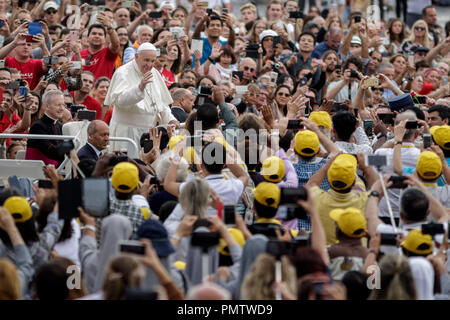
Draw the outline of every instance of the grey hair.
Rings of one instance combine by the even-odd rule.
[[[52,96],[57,95],[65,96],[64,95],[62,91],[58,89],[59,90],[50,90],[45,93],[42,99],[42,102],[45,104],[49,104],[50,101]]]
[[[329,36],[338,35],[343,35],[343,30],[341,28],[335,27],[333,27],[328,30],[328,34]]]
[[[211,192],[209,185],[206,180],[202,179],[196,177],[185,184],[179,196],[179,202],[184,210],[184,215],[191,216],[197,216],[200,218],[207,218],[207,211],[209,204],[209,200]]]
[[[409,120],[417,120],[417,118],[416,114],[412,111],[411,110],[407,110],[407,111],[401,113],[396,116],[395,121],[395,125],[397,125],[402,121],[406,119]],[[403,140],[408,140],[413,139],[416,132],[416,129],[407,129],[404,135]]]
[[[219,299],[218,296],[221,296],[221,300],[231,300],[231,295],[229,291],[216,284],[207,282],[205,282],[192,287],[191,287],[187,293],[186,300],[199,300],[199,296],[201,299],[205,295],[213,293],[213,290],[217,295],[217,297],[215,296],[212,298],[216,299],[214,300]]]
[[[177,89],[173,92],[172,97],[173,101],[176,102],[180,101],[185,95],[189,93],[189,90],[182,88],[178,88],[180,89]]]
[[[171,165],[171,162],[170,157],[173,155],[169,152],[163,154],[159,160],[155,169],[158,180],[162,182],[164,181],[168,173],[169,169]],[[187,176],[188,172],[189,165],[187,161],[183,158],[181,158],[180,164],[179,164],[176,177],[176,182],[184,182]]]
[[[136,32],[139,37],[141,31],[144,29],[148,29],[152,33],[154,32],[152,28],[150,26],[146,25],[140,25],[136,28]]]
[[[383,73],[386,68],[390,68],[394,69],[394,67],[391,63],[387,62],[384,62],[380,64],[379,68],[379,72],[382,73]]]

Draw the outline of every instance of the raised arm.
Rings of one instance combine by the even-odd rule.
[[[205,22],[209,20],[209,18],[206,14],[200,21],[195,28],[194,32],[192,36],[192,39],[200,39],[200,35],[203,28],[203,26],[205,23]]]

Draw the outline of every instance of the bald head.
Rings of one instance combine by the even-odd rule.
[[[94,120],[90,122],[90,123],[87,130],[88,136],[88,142],[91,144],[100,151],[106,148],[109,142],[109,129],[108,125],[104,122],[100,120]]]
[[[215,284],[211,283],[203,283],[198,285],[191,288],[187,294],[187,300],[230,300],[230,293],[221,287]]]
[[[183,88],[179,88],[174,91],[172,95],[173,102],[173,106],[178,106],[182,108],[185,112],[189,114],[191,112],[194,105],[195,104],[196,96],[193,95],[191,91]]]
[[[173,102],[174,100],[174,105],[178,104],[183,97],[184,96],[190,93],[192,93],[188,90],[183,88],[178,88],[180,89],[176,89],[173,93],[172,96]]]

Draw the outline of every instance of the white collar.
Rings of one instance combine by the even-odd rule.
[[[46,113],[45,114],[45,115],[56,123],[58,120],[59,119],[55,119],[50,116]]]
[[[98,156],[100,156],[98,155],[102,152],[95,147],[95,146],[88,142],[86,143],[93,148],[97,155]]]

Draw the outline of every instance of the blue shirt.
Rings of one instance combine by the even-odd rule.
[[[203,42],[203,47],[202,56],[200,60],[200,65],[202,65],[210,56],[212,51],[212,47],[206,36],[205,38],[201,38],[201,39]],[[192,68],[195,68],[195,57],[192,53],[193,60],[192,64]],[[227,44],[227,41],[225,41],[219,40],[219,42],[222,46]]]
[[[298,187],[305,185],[315,172],[319,170],[327,162],[327,158],[314,158],[310,160],[306,160],[300,159],[294,166],[296,172],[298,177]],[[298,219],[298,229],[310,230],[311,226],[309,213],[306,220]],[[327,177],[325,177],[320,186],[320,188],[326,191],[330,189],[330,186]]]
[[[316,45],[311,55],[312,58],[321,59],[323,55],[327,50],[331,50],[332,49],[327,46],[325,41],[322,42]],[[336,50],[334,50],[338,55],[341,60],[342,58],[340,52],[340,51],[342,44],[340,44],[338,49]]]

